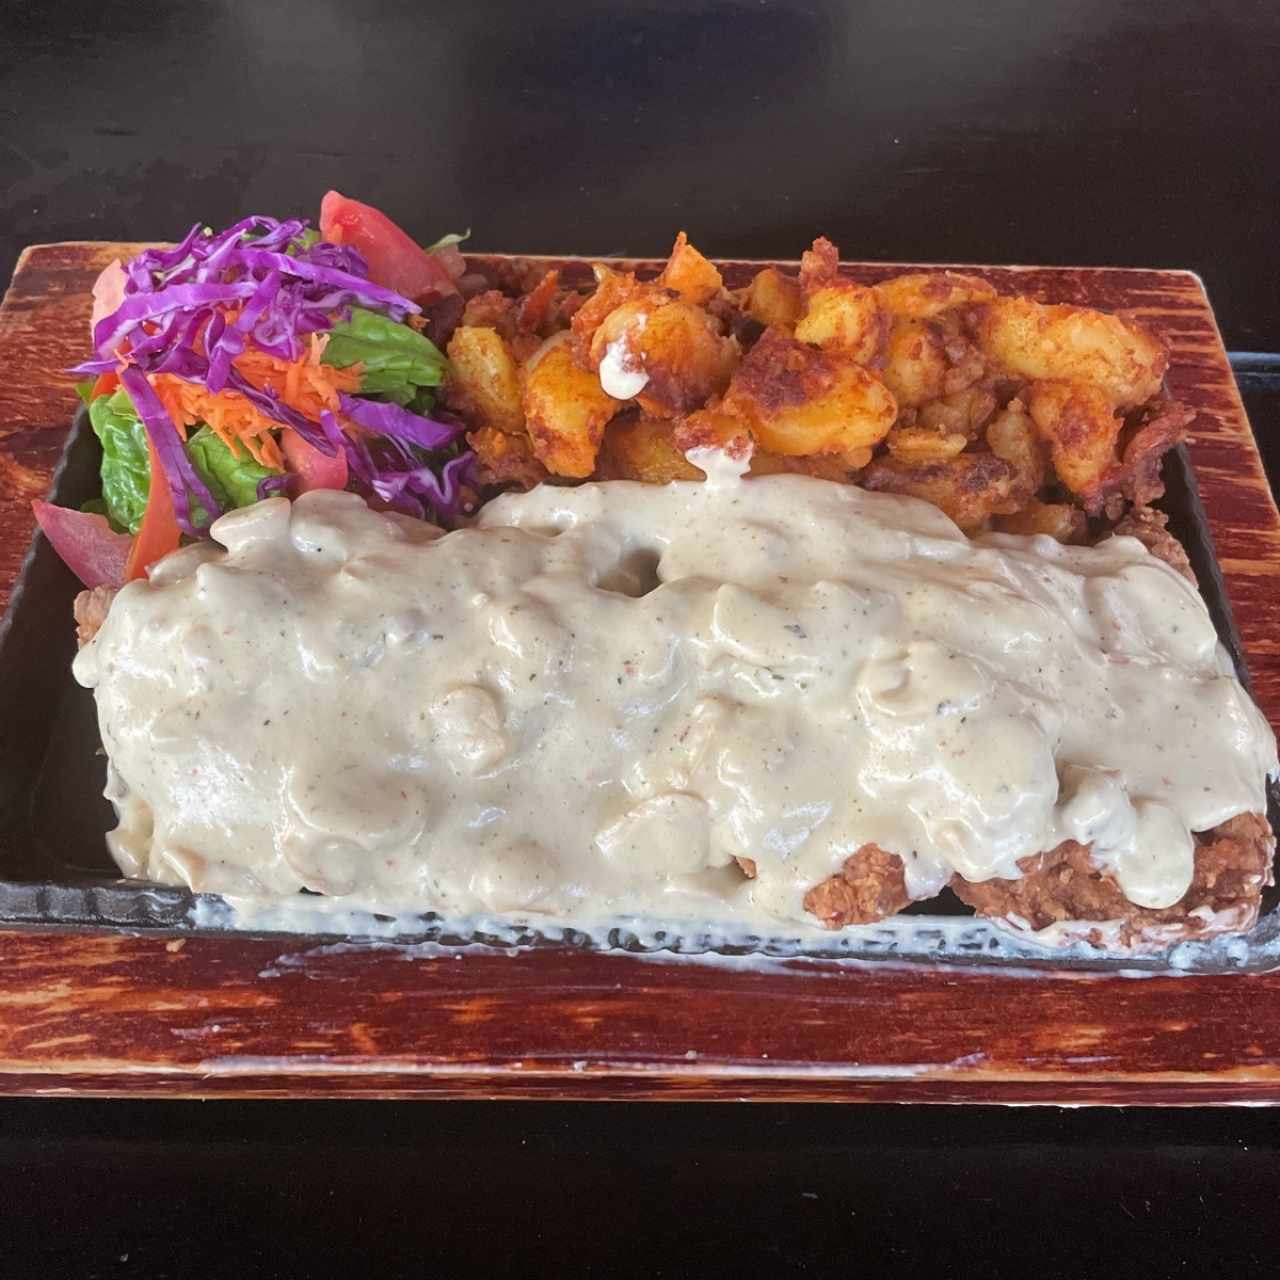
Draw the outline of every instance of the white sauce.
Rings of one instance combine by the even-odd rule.
[[[599,381],[605,393],[618,400],[629,400],[639,394],[648,384],[649,376],[638,359],[631,350],[626,334],[608,344],[598,370]]]
[[[218,520],[212,545],[179,551],[118,596],[100,633],[75,659],[76,679],[95,690],[120,826],[109,839],[123,871],[249,901],[287,901],[303,887],[389,913],[431,910],[456,918],[491,912],[565,922],[623,915],[750,925],[804,920],[803,895],[867,841],[904,856],[911,893],[930,896],[956,871],[972,880],[1018,875],[1016,860],[1071,838],[1088,842],[1133,902],[1155,907],[1176,903],[1192,879],[1192,832],[1265,807],[1264,778],[1277,768],[1274,735],[1237,681],[1197,591],[1132,538],[1076,549],[1042,538],[990,534],[971,541],[929,504],[793,475],[743,481],[727,458],[701,453],[708,484],[547,486],[491,502],[474,528],[445,535],[418,522],[371,513],[357,496],[328,492],[268,501]],[[753,858],[759,876],[745,880],[733,858]]]

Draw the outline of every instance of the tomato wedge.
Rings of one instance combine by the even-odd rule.
[[[130,581],[144,576],[151,565],[180,545],[180,530],[174,511],[172,495],[154,446],[148,437],[148,448],[151,478],[147,504],[139,531],[133,542],[124,571],[124,581]]]
[[[290,472],[298,478],[296,488],[299,493],[319,489],[345,489],[348,479],[348,461],[345,451],[340,449],[333,458],[311,445],[293,430],[287,427],[281,434],[281,447]]]
[[[102,396],[112,394],[119,385],[119,374],[115,371],[109,371],[98,376],[91,390],[89,398],[91,402]]]
[[[458,291],[447,264],[430,255],[388,217],[376,209],[331,190],[323,197],[320,214],[320,231],[326,241],[350,245],[359,251],[367,262],[371,281],[418,302],[428,302]]]

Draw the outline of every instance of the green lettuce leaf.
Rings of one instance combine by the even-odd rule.
[[[258,482],[279,471],[259,465],[245,451],[237,458],[228,447],[209,427],[202,425],[187,439],[186,448],[191,460],[212,494],[224,509],[244,507],[258,502]]]
[[[114,525],[136,534],[141,524],[147,501],[150,481],[149,460],[145,430],[126,391],[122,387],[109,396],[100,396],[89,404],[88,411],[92,427],[102,445],[103,457],[101,468],[102,490],[108,518]]]
[[[472,231],[468,228],[464,233],[448,233],[426,248],[425,252],[429,254],[445,247],[456,245],[462,243],[470,237]]]
[[[113,527],[136,534],[141,525],[150,489],[149,459],[145,429],[126,391],[122,387],[112,395],[99,397],[88,406],[90,421],[104,451],[101,469],[103,510]],[[257,463],[244,451],[238,458],[207,426],[201,425],[186,441],[187,452],[199,474],[224,510],[256,503],[259,481],[276,472]],[[207,515],[196,506],[191,513],[194,524],[207,524]]]
[[[352,307],[350,319],[333,325],[322,362],[342,369],[359,362],[363,365],[360,392],[366,396],[379,396],[405,407],[413,401],[421,388],[438,386],[444,378],[446,363],[444,356],[425,336],[376,312]]]

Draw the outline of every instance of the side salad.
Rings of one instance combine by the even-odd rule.
[[[56,550],[87,587],[121,585],[184,542],[204,537],[221,513],[279,494],[291,496],[316,488],[349,488],[378,505],[448,526],[467,513],[474,494],[468,483],[475,459],[463,440],[463,424],[434,413],[435,390],[445,378],[446,359],[421,330],[423,308],[455,292],[466,267],[453,235],[424,250],[380,211],[331,191],[323,199],[317,231],[304,220],[251,216],[218,233],[197,223],[178,245],[110,264],[94,286],[93,357],[71,372],[91,377],[79,387],[102,452],[102,495],[78,511],[35,501],[35,517]]]

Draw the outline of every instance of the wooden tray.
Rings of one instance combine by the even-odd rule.
[[[14,929],[0,932],[0,1093],[285,1096],[311,1095],[1164,1103],[1280,1102],[1280,973],[1136,977],[1114,972],[1040,972],[807,960],[755,966],[660,959],[573,950],[434,952],[387,945],[225,935]],[[1260,703],[1274,724],[1280,723],[1280,640],[1277,628],[1280,522],[1202,285],[1191,273],[1145,270],[967,267],[1005,289],[1111,308],[1130,307],[1162,333],[1173,349],[1172,391],[1200,411],[1192,454],[1224,581]],[[103,265],[136,245],[67,243],[25,250],[0,314],[0,606],[8,604],[32,540],[30,500],[48,491],[77,401],[64,369],[84,356],[89,284]],[[868,282],[908,269],[894,264],[850,264],[849,273]],[[34,718],[4,724],[13,745],[37,727]],[[731,283],[750,268],[730,263]]]

